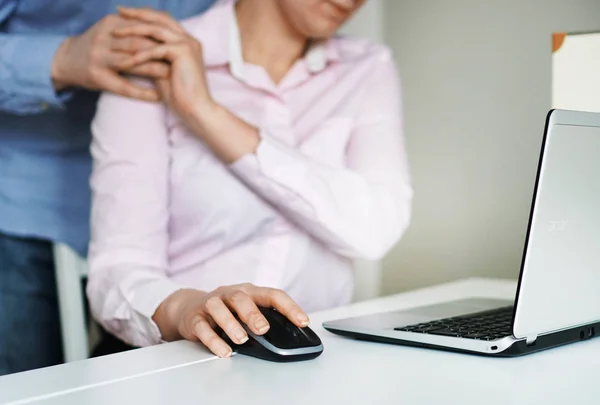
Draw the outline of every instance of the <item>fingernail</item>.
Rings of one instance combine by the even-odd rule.
[[[269,327],[269,326],[266,320],[262,319],[259,319],[255,324],[255,326],[259,332],[259,333],[263,333],[267,331]]]
[[[310,322],[309,319],[306,314],[300,313],[297,317],[298,321],[304,326],[308,326]]]
[[[232,352],[230,348],[222,348],[219,353],[219,357],[223,358],[227,358],[231,356]]]
[[[241,344],[245,343],[248,339],[248,337],[246,333],[241,329],[236,329],[238,330],[234,331],[234,335],[238,342],[242,343]]]

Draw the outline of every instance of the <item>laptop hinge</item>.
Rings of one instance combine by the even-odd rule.
[[[526,339],[526,344],[529,345],[530,345],[534,344],[537,339],[538,336],[536,335],[531,335],[533,336],[528,336]]]

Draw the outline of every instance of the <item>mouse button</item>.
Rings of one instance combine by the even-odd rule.
[[[274,309],[270,308],[261,308],[261,311],[269,323],[271,328],[263,335],[268,342],[279,348],[286,349],[293,349],[305,346],[306,338],[299,328],[290,321],[286,316]]]
[[[298,330],[299,329],[294,330],[290,328],[274,323],[268,331],[263,335],[266,340],[270,343],[279,348],[284,349],[293,349],[302,346],[302,342],[305,340],[302,335]]]
[[[302,334],[299,329],[295,324],[284,315],[274,310],[269,313],[266,317],[271,325],[275,325],[276,328],[280,327],[284,329],[288,333],[293,336],[301,336]]]
[[[300,338],[304,336],[303,335],[299,328],[296,326],[290,323],[286,325],[285,326],[285,330],[292,336]]]
[[[281,325],[283,325],[288,322],[287,318],[281,313],[275,309],[273,308],[269,308],[261,307],[260,310],[263,315],[267,320],[269,323],[276,322]]]
[[[317,334],[310,328],[306,327],[301,329],[301,332],[303,336],[303,339],[309,344],[307,345],[317,346],[322,344],[321,340]]]

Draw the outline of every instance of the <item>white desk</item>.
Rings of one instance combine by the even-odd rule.
[[[0,377],[0,404],[11,403],[29,403],[37,399],[97,386],[123,380],[190,364],[213,360],[214,356],[204,348],[186,341],[169,344],[161,345],[109,356],[79,361],[42,369]]]
[[[101,364],[84,361],[74,367],[69,364],[40,372],[24,373],[15,377],[15,386],[0,378],[0,403],[11,398],[38,405],[121,404],[257,404],[428,404],[535,404],[597,403],[600,394],[600,339],[593,340],[514,359],[499,359],[383,344],[353,341],[330,334],[319,327],[323,320],[414,306],[470,296],[505,298],[514,297],[514,282],[473,279],[371,301],[312,315],[313,327],[323,340],[325,352],[314,361],[286,364],[270,363],[239,355],[227,360],[203,357],[207,353],[199,348],[195,351],[188,345],[174,344],[166,345],[161,353],[155,352],[156,348],[138,350],[136,355],[141,359],[152,356],[159,365],[153,372],[149,366],[137,376],[131,371],[119,378],[104,369],[102,378],[95,382],[88,370],[99,370]],[[62,385],[44,397],[28,395],[21,383],[38,384],[43,375],[57,381],[63,381]],[[111,356],[113,367],[131,367],[132,353]],[[76,372],[88,374],[88,379],[74,383],[64,382]],[[168,368],[162,356],[177,356]],[[5,389],[12,390],[12,397],[7,397]]]

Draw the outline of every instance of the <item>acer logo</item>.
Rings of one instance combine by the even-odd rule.
[[[566,220],[554,220],[550,222],[548,226],[548,231],[564,231],[566,228],[568,221]]]

